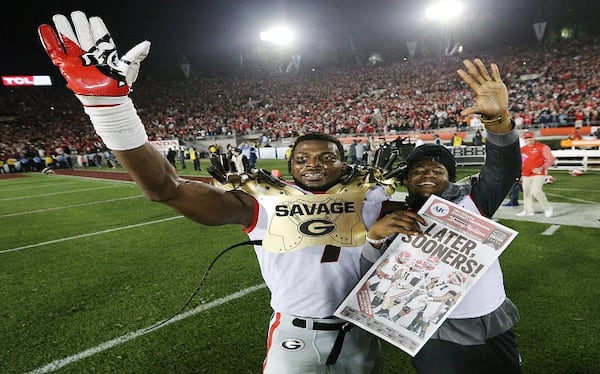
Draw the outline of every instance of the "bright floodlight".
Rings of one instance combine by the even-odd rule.
[[[274,43],[280,45],[289,45],[294,39],[294,34],[290,29],[280,26],[260,33],[260,38],[262,41],[266,41]]]
[[[441,1],[437,3],[426,9],[425,13],[427,19],[443,21],[447,21],[455,18],[462,12],[463,8],[463,4],[459,1],[449,0]]]

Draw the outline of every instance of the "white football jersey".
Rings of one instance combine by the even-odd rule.
[[[255,250],[260,267],[262,275],[271,293],[271,307],[276,311],[300,317],[323,318],[331,316],[339,305],[360,279],[360,261],[362,245],[354,247],[337,247],[329,245],[310,246],[290,253],[275,253],[264,249],[260,246],[255,246]],[[381,187],[377,187],[367,192],[362,205],[361,214],[364,225],[368,227],[373,224],[380,214],[382,202],[389,198]],[[262,240],[269,225],[267,212],[257,199],[258,208],[255,214],[255,223],[246,231],[251,240]]]
[[[449,318],[473,318],[485,315],[497,309],[503,303],[506,298],[506,294],[503,284],[503,276],[498,258],[489,267],[488,269],[474,285],[470,289],[450,315]],[[455,203],[464,208],[474,212],[479,212],[471,198],[467,196]]]

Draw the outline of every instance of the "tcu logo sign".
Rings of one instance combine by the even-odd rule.
[[[51,80],[49,76],[2,76],[2,81],[5,86],[48,86],[52,85]]]

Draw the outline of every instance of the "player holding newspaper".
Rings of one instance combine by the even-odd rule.
[[[456,184],[456,162],[452,154],[442,145],[426,144],[415,148],[407,157],[407,167],[401,181],[408,191],[405,209],[386,215],[370,227],[364,249],[364,256],[374,264],[397,234],[409,238],[421,235],[427,228],[425,219],[417,213],[432,195],[436,195],[465,209],[488,218],[493,216],[520,172],[521,163],[518,137],[508,113],[508,94],[496,65],[491,64],[491,76],[481,61],[476,59],[473,63],[465,61],[468,73],[459,69],[459,74],[477,95],[475,105],[464,110],[462,114],[481,113],[487,132],[485,163],[478,175],[463,183]],[[505,294],[501,266],[496,258],[462,299],[444,322],[411,361],[420,374],[496,373],[500,374],[521,373],[521,361],[512,328],[519,320],[518,310]],[[376,315],[397,323],[423,337],[429,325],[451,308],[457,296],[461,294],[464,274],[460,272],[441,277],[422,269],[419,274],[428,274],[429,284],[424,285],[420,292],[412,292],[409,299],[404,299],[405,310],[392,310],[395,303],[391,298],[408,294],[408,290],[421,282],[410,272],[427,265],[406,264],[407,255],[396,261],[405,267],[404,271],[396,274],[397,286],[386,300],[384,293],[375,294],[372,304]],[[393,244],[401,242],[399,237]],[[441,260],[432,258],[433,262]]]

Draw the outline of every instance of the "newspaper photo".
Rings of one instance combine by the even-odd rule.
[[[422,227],[423,235],[398,235],[388,248],[350,293],[334,314],[382,338],[413,356],[417,353],[461,301],[467,292],[505,249],[516,236],[517,232],[441,198],[433,194],[418,212],[427,221],[427,225]]]

